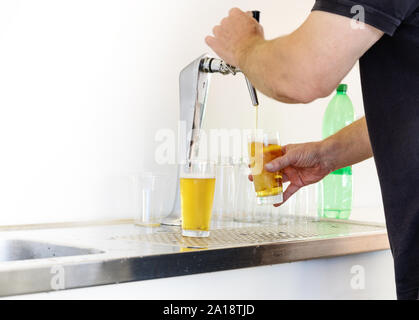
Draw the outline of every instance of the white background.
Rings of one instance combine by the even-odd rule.
[[[0,224],[9,224],[85,220],[134,217],[137,209],[129,176],[148,170],[163,170],[154,163],[154,152],[157,142],[153,140],[156,130],[167,127],[176,130],[179,116],[178,77],[181,69],[203,53],[210,52],[203,39],[234,5],[246,10],[257,9],[261,11],[261,22],[264,26],[266,37],[271,38],[291,32],[308,16],[314,1],[310,0],[286,1],[234,1],[160,0],[146,1],[120,0],[24,1],[2,0],[0,6]],[[288,106],[261,96],[262,128],[280,130],[284,144],[320,139],[322,115],[331,97],[307,105]],[[243,77],[214,77],[208,102],[206,127],[211,128],[253,128],[253,112]],[[367,209],[361,219],[382,220],[381,197],[373,159],[354,167],[354,207]],[[358,118],[363,114],[363,108],[358,70],[356,68],[345,78]]]

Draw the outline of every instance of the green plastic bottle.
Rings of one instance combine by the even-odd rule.
[[[348,219],[350,215],[352,206],[352,167],[350,166],[334,171],[323,179],[323,212],[322,217],[326,218],[343,219]],[[346,92],[348,86],[342,83],[337,89],[337,93],[329,103],[324,115],[322,127],[322,135],[324,139],[335,133],[344,127],[350,124],[354,121],[354,111],[352,103]]]

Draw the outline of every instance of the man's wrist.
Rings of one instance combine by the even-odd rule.
[[[339,167],[338,163],[339,155],[339,144],[337,140],[333,137],[329,137],[319,142],[320,157],[322,165],[329,171],[332,172],[338,169]]]
[[[263,39],[264,38],[257,36],[255,36],[250,39],[248,39],[244,45],[237,51],[236,56],[236,61],[238,61],[238,67],[243,71],[249,70],[248,69],[249,65],[251,65],[254,60],[255,57],[260,54],[260,51],[263,46],[267,41]]]

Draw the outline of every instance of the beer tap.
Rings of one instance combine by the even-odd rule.
[[[186,161],[198,156],[199,133],[203,123],[206,106],[206,100],[210,79],[210,74],[217,73],[224,75],[235,75],[242,72],[239,68],[228,64],[222,60],[204,55],[197,59],[199,60],[198,73],[194,95],[191,96],[189,91],[185,92],[185,85],[183,82],[183,73],[189,74],[190,70],[189,66],[182,71],[181,76],[181,90],[180,94],[181,98],[181,120],[186,121],[186,129],[190,131],[191,137],[188,145],[187,146]],[[245,78],[253,107],[259,105],[257,94],[255,89],[246,76]],[[195,105],[191,108],[190,104],[183,103],[187,101]],[[193,64],[195,68],[198,65],[197,60]]]
[[[179,79],[180,99],[180,119],[184,126],[186,137],[186,149],[179,148],[182,159],[179,159],[182,164],[194,158],[198,157],[199,149],[199,141],[200,131],[203,124],[206,106],[206,102],[211,76],[211,74],[218,73],[225,75],[241,73],[241,71],[238,67],[229,65],[224,61],[220,59],[211,57],[206,54],[204,54],[192,62],[181,71]],[[180,200],[179,187],[177,184],[177,193],[175,202],[172,212],[163,222],[163,224],[170,225],[180,225]],[[245,75],[246,84],[248,88],[251,100],[253,106],[259,106],[258,97],[255,89]],[[260,11],[252,11],[253,17],[259,22]],[[179,169],[178,171],[178,180],[179,178]]]
[[[232,66],[226,63],[222,60],[213,58],[206,57],[201,60],[201,64],[200,68],[202,72],[214,73],[218,72],[224,75],[231,74],[235,75],[242,71],[237,67]],[[245,77],[246,83],[248,88],[253,106],[258,106],[259,103],[257,95],[256,90],[246,76]]]

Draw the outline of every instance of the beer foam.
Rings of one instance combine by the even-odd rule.
[[[260,139],[256,137],[256,138],[250,141],[251,142],[259,143],[263,143],[265,145],[270,145],[268,144],[275,145],[280,145],[280,143],[279,139],[273,138],[265,139],[261,137]]]
[[[280,143],[279,139],[273,138],[269,138],[269,140],[268,138],[266,142],[265,140],[265,144],[280,145]]]
[[[215,174],[205,173],[181,173],[180,178],[189,179],[210,179],[215,178]]]

